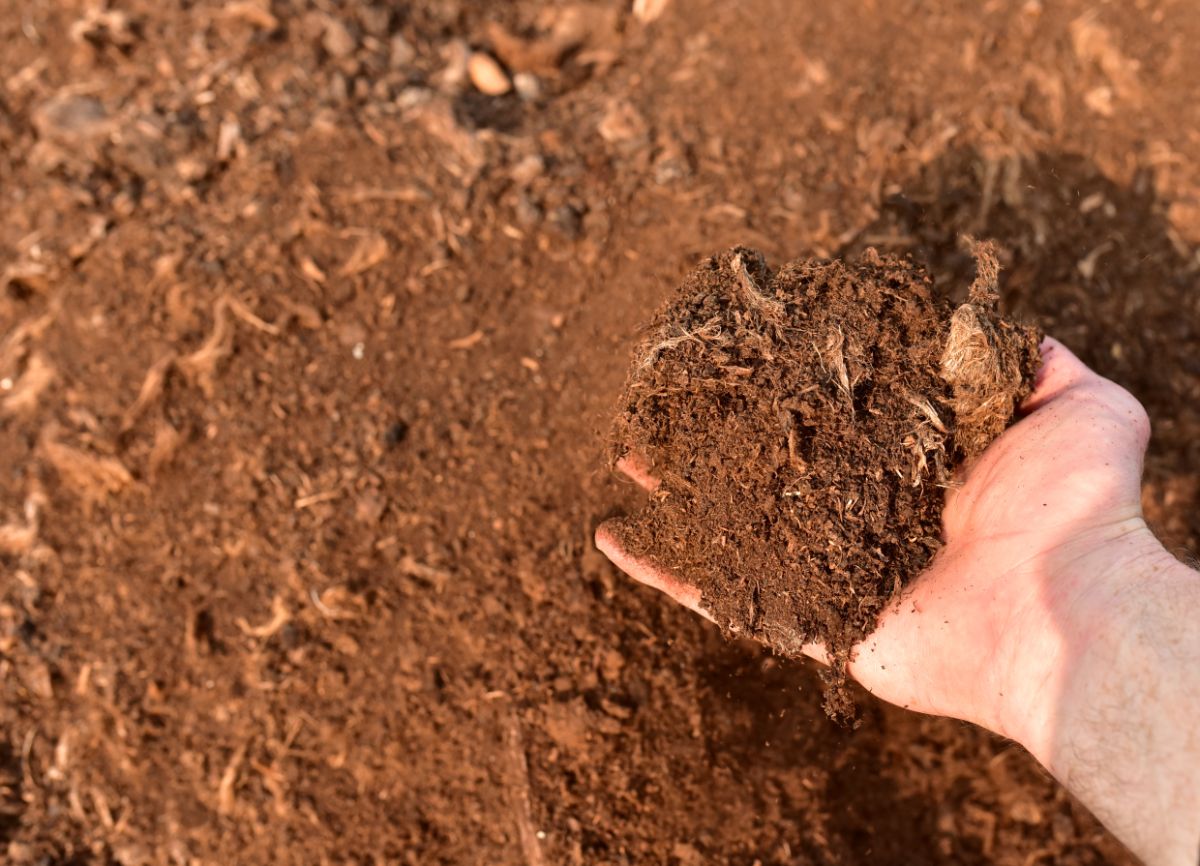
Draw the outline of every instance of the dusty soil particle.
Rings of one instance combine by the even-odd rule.
[[[939,548],[944,490],[960,463],[976,455],[1012,421],[1016,405],[1028,394],[1038,363],[1038,332],[997,317],[997,261],[991,245],[968,241],[979,264],[968,302],[957,309],[935,297],[927,274],[907,260],[866,251],[858,262],[800,260],[773,271],[759,253],[740,247],[708,259],[688,277],[638,350],[613,439],[616,457],[630,449],[649,458],[662,482],[649,507],[621,525],[627,545],[702,589],[704,606],[728,632],[755,637],[785,655],[798,655],[806,642],[823,641],[834,658],[826,709],[837,718],[853,712],[843,686],[850,649],[870,632],[887,602],[924,569]]]

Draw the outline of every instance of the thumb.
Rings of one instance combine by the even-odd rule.
[[[1062,343],[1051,337],[1046,337],[1041,344],[1042,367],[1038,371],[1033,392],[1024,402],[1020,408],[1023,413],[1029,414],[1073,388],[1101,378]]]

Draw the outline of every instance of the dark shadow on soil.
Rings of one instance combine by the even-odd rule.
[[[20,819],[24,804],[21,797],[21,760],[9,742],[0,742],[0,850],[6,850],[20,824]]]
[[[936,844],[936,811],[920,798],[903,795],[891,775],[880,770],[887,760],[881,751],[884,720],[878,706],[859,688],[854,693],[866,716],[859,733],[831,723],[822,706],[822,684],[814,664],[779,659],[747,642],[739,642],[726,651],[703,659],[703,678],[709,690],[705,708],[706,743],[713,764],[735,775],[751,767],[770,778],[774,784],[760,791],[759,814],[777,813],[786,820],[790,810],[805,842],[804,862],[842,862],[837,855],[850,855],[874,863],[942,863]]]

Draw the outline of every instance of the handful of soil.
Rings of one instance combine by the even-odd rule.
[[[785,655],[798,655],[804,642],[824,642],[834,663],[827,675],[826,709],[835,717],[852,716],[853,705],[843,685],[850,649],[871,632],[884,605],[925,568],[939,547],[944,493],[956,468],[985,449],[1012,421],[1016,406],[1029,394],[1039,362],[1039,332],[998,317],[997,261],[991,244],[969,241],[979,271],[966,303],[957,309],[934,297],[927,274],[909,261],[867,251],[859,262],[796,261],[773,272],[759,253],[739,247],[707,260],[687,278],[676,297],[654,320],[650,337],[638,348],[614,434],[613,459],[633,451],[650,461],[661,484],[646,509],[614,527],[626,548],[702,590],[703,606],[725,630],[756,638]]]

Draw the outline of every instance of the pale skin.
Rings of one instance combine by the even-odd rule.
[[[1057,341],[1043,343],[1044,366],[1021,418],[977,460],[948,494],[944,514],[944,547],[932,564],[880,617],[877,630],[855,650],[849,672],[874,695],[909,709],[971,721],[1021,743],[1149,866],[1197,866],[1200,852],[1200,575],[1171,556],[1145,525],[1140,506],[1141,463],[1151,430],[1144,409],[1127,391],[1094,373]],[[598,528],[596,545],[622,570],[709,619],[698,590],[624,550],[609,526]],[[648,490],[657,483],[641,461],[628,457],[619,468]],[[807,643],[803,651],[823,662],[823,648]]]

